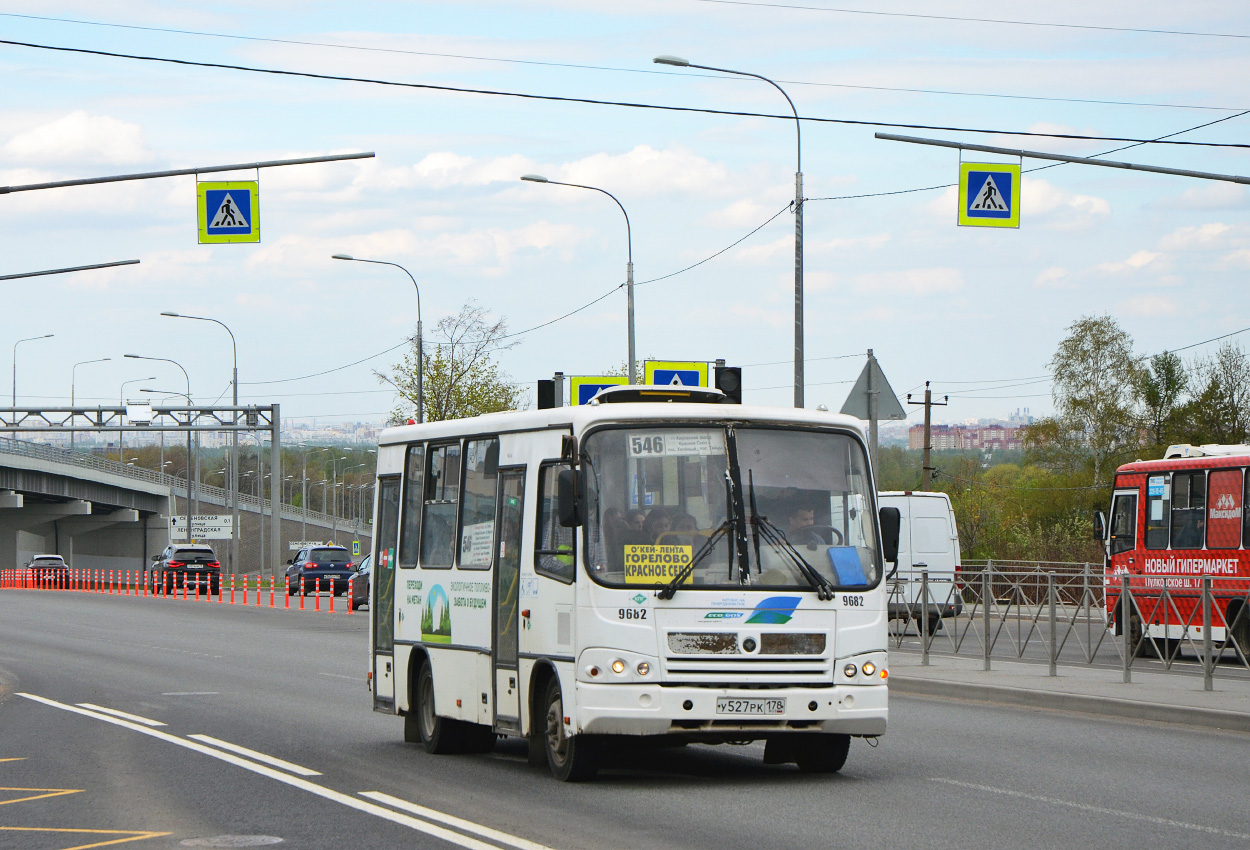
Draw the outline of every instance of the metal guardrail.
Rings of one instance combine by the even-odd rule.
[[[1193,655],[1209,691],[1215,676],[1250,671],[1250,579],[1193,578],[1186,587],[1182,580],[1160,578],[1161,586],[1146,587],[1141,576],[1121,576],[1111,582],[1088,564],[1015,562],[1005,568],[998,562],[963,564],[953,580],[946,576],[933,579],[923,570],[919,579],[891,578],[888,599],[892,619],[901,620],[904,628],[893,631],[892,645],[902,647],[908,621],[918,630],[922,665],[928,666],[930,653],[980,656],[988,672],[994,657],[1046,659],[1051,677],[1056,675],[1058,662],[1119,667],[1129,683],[1135,659],[1151,657],[1161,662],[1150,670],[1198,672],[1185,656]],[[1164,625],[1165,637],[1147,635],[1141,624]],[[1225,640],[1214,640],[1213,630],[1223,629]]]
[[[105,472],[170,488],[175,495],[186,495],[186,479],[142,467],[132,466],[89,453],[71,451],[43,444],[4,437],[0,437],[0,452]],[[300,520],[306,517],[309,522],[327,527],[339,526],[345,528],[354,527],[350,519],[310,510],[305,514],[302,508],[281,503],[280,507],[283,519]],[[228,505],[229,490],[211,485],[201,484],[193,487],[193,492],[210,501]],[[268,516],[271,501],[244,493],[239,493],[239,507],[247,506],[256,511],[262,511]],[[361,525],[361,530],[369,530],[372,524],[366,523]]]

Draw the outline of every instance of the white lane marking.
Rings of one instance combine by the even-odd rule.
[[[360,792],[361,796],[381,802],[426,819],[440,822],[522,850],[552,850],[550,847],[453,816],[383,793],[375,792]]]
[[[205,745],[164,732],[32,694],[18,692],[18,696],[52,707],[122,727],[198,752],[351,808],[438,838],[470,850],[500,850],[496,846],[436,825],[330,789]]]
[[[163,696],[186,696],[209,695],[218,695],[220,692],[169,692],[160,694]]]
[[[80,707],[107,714],[147,726],[152,727],[157,727],[164,726],[167,724],[161,722],[133,714],[88,703],[79,703]]]
[[[993,787],[934,777],[931,781],[1012,797],[1072,808],[1093,813],[1108,815],[1228,837],[1250,840],[1250,834],[1239,833],[1208,826],[1097,806]]]
[[[321,776],[320,772],[235,744],[209,736],[200,734],[194,734],[186,737],[242,755],[301,776]]]
[[[335,674],[320,672],[318,675],[343,679],[351,681],[359,681],[362,679],[358,676],[347,676],[339,674]]]

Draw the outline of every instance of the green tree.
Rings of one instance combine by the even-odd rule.
[[[458,314],[445,316],[437,324],[434,342],[426,341],[423,374],[425,420],[430,422],[469,417],[485,413],[506,411],[528,406],[528,393],[512,381],[491,355],[513,347],[516,342],[506,342],[507,327],[505,318],[493,320],[482,307],[469,300]],[[400,402],[391,414],[391,423],[399,423],[415,417],[418,397],[416,341],[414,337],[409,350],[389,373],[374,372],[380,382],[390,384],[400,396]]]
[[[1195,443],[1239,444],[1246,441],[1250,427],[1250,358],[1241,346],[1231,342],[1225,342],[1212,358],[1197,358],[1193,364],[1191,393],[1194,399],[1180,411],[1189,429],[1185,434],[1185,441]]]
[[[1180,426],[1178,413],[1190,382],[1190,377],[1180,357],[1174,353],[1164,352],[1150,358],[1148,367],[1139,370],[1134,390],[1136,398],[1142,409],[1142,420],[1154,447],[1167,446],[1177,434]]]
[[[1077,437],[1090,462],[1094,483],[1102,483],[1110,471],[1110,461],[1121,452],[1137,444],[1137,425],[1134,415],[1134,389],[1138,384],[1139,369],[1133,357],[1131,337],[1109,316],[1081,318],[1071,325],[1051,361],[1053,398],[1058,412],[1059,430],[1065,441]]]

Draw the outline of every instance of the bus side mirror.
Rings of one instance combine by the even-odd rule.
[[[156,562],[160,560],[161,556],[159,555],[153,555],[149,557],[152,562]]]
[[[577,485],[577,471],[571,468],[560,469],[558,478],[557,495],[559,524],[564,527],[576,527],[582,525],[582,515],[580,501]]]
[[[901,511],[895,507],[880,507],[879,512],[879,521],[883,550],[883,560],[894,564],[898,559],[900,530],[901,526]]]
[[[1105,516],[1101,510],[1094,513],[1093,524],[1093,538],[1100,541],[1106,539],[1106,523]]]

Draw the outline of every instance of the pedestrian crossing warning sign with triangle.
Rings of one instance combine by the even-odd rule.
[[[209,226],[209,230],[215,230],[240,228],[250,232],[250,226],[242,209],[231,193],[227,190]],[[239,192],[248,204],[250,213],[250,199],[247,193]]]
[[[958,223],[963,226],[1019,227],[1021,170],[1019,165],[976,163],[961,163],[959,190],[959,212]]]
[[[201,182],[197,184],[197,209],[199,244],[249,242],[259,242],[259,189],[257,181],[231,181],[227,182]]]

